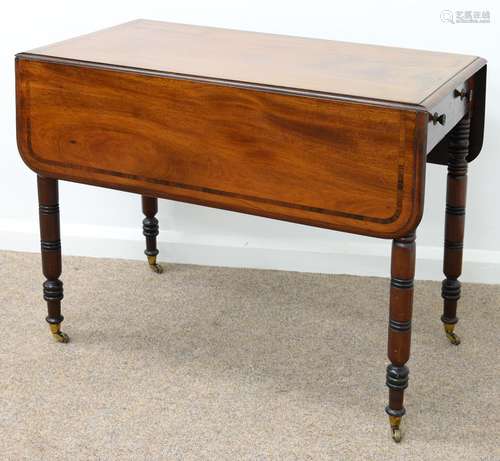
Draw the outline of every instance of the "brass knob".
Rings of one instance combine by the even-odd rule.
[[[433,122],[434,126],[435,125],[438,123],[442,124],[440,125],[445,125],[446,121],[446,114],[439,114],[436,112],[433,114],[429,113],[429,120]]]
[[[465,89],[460,89],[462,90],[455,89],[454,92],[454,96],[460,98],[460,100],[467,99],[469,99],[470,93]]]

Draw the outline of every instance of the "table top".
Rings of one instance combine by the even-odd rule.
[[[184,78],[206,78],[224,82],[242,82],[269,87],[294,89],[300,91],[419,105],[437,91],[469,68],[476,68],[486,62],[480,58],[472,56],[314,39],[169,23],[141,19],[30,51],[22,54],[119,67],[168,74]]]

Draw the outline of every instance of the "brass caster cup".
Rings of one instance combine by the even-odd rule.
[[[148,256],[148,262],[150,267],[153,272],[158,273],[158,274],[163,273],[163,267],[159,264],[156,261],[156,256]]]
[[[60,331],[60,324],[49,324],[50,330],[55,341],[61,343],[68,343],[69,341],[69,336],[65,333]]]
[[[455,345],[459,345],[461,341],[459,336],[454,333],[455,324],[444,324],[444,329],[447,337],[451,344]]]
[[[401,417],[399,417],[389,416],[390,424],[391,428],[392,438],[396,443],[400,443],[402,438],[402,436],[400,428]]]

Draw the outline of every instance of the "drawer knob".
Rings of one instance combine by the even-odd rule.
[[[454,92],[454,96],[460,98],[460,100],[467,99],[467,100],[470,98],[471,92],[469,92],[465,89],[460,89],[462,90],[455,89]]]
[[[445,125],[446,121],[446,114],[439,114],[436,112],[433,114],[429,113],[429,120],[433,122],[434,126],[435,125],[438,123],[442,124],[440,125]]]

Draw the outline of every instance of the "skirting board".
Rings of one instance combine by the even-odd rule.
[[[242,239],[201,235],[187,235],[171,231],[162,231],[159,238],[160,261],[190,264],[325,273],[388,277],[390,268],[390,241],[371,239],[366,244],[338,242],[330,242],[327,248],[302,248],[291,245],[284,247],[282,242],[272,240],[248,242]],[[62,231],[63,255],[71,255],[145,260],[144,252],[144,241],[141,228],[128,228],[97,226],[64,225]],[[500,283],[500,251],[466,249],[464,253],[464,270],[461,280],[465,282],[490,283]],[[39,252],[38,223],[9,220],[0,220],[0,250]],[[442,280],[442,247],[417,246],[417,259],[416,278],[422,280]]]

